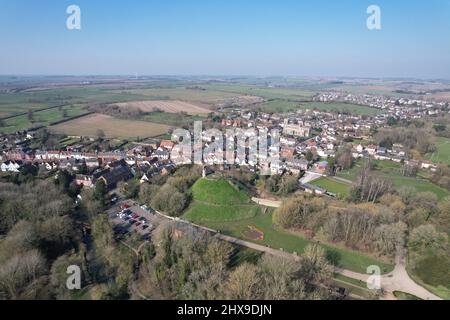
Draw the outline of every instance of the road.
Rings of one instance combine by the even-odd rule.
[[[323,175],[323,174],[313,172],[309,171],[307,171],[305,175],[300,179],[300,183],[302,184],[306,184],[313,181],[318,179],[324,176]]]

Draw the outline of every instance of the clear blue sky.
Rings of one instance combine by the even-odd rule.
[[[450,78],[450,0],[308,0],[166,0],[156,1],[130,0],[126,1],[78,0],[0,0],[0,74],[145,74],[149,75],[176,74],[344,76]],[[366,27],[366,9],[371,4],[378,4],[382,10],[382,31],[369,31]],[[66,29],[66,9],[71,3],[81,6],[82,31],[70,31]]]

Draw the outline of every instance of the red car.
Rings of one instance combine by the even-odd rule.
[[[136,220],[141,216],[137,215],[133,215],[131,218],[135,220]]]
[[[142,223],[141,222],[137,222],[135,225],[135,227],[139,227]]]
[[[121,207],[122,209],[126,209],[130,207],[128,204],[122,204]]]

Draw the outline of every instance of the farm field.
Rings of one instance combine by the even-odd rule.
[[[29,119],[28,114],[15,117],[7,119],[3,121],[3,125],[0,129],[0,132],[9,133],[41,126],[46,126],[51,123],[63,120],[66,118],[77,116],[87,113],[86,110],[79,106],[63,106],[60,111],[59,108],[55,108],[49,109],[42,111],[37,111],[32,113],[32,120]]]
[[[202,85],[202,87],[211,90],[231,93],[242,94],[246,94],[250,95],[257,96],[269,99],[283,99],[297,101],[306,101],[311,99],[315,92],[307,90],[297,89],[273,88],[252,86],[248,85],[225,85],[215,84],[213,85]]]
[[[265,102],[257,106],[260,108],[264,111],[267,112],[285,112],[294,111],[302,108],[300,104],[301,103],[291,101],[283,100],[270,100],[272,101]]]
[[[357,104],[339,103],[340,102],[334,103],[311,102],[303,104],[301,108],[314,110],[314,109],[331,111],[340,112],[346,112],[354,114],[362,115],[366,115],[373,116],[382,113],[382,111],[378,109],[365,106],[355,105]]]
[[[434,184],[428,180],[421,178],[407,177],[401,176],[401,164],[386,160],[384,161],[378,160],[374,160],[374,169],[372,172],[385,178],[391,180],[395,188],[400,188],[404,186],[412,187],[418,192],[433,192],[440,200],[450,195],[450,191]],[[353,181],[355,181],[361,170],[361,160],[359,160],[351,169],[342,171],[336,174],[337,176],[346,179]]]
[[[188,220],[219,231],[225,234],[257,243],[267,245],[277,249],[282,248],[286,251],[301,254],[307,245],[313,243],[299,235],[275,227],[272,222],[272,216],[273,210],[261,207],[251,203],[250,199],[246,193],[235,188],[225,180],[214,180],[200,179],[192,188],[194,201],[182,217]],[[359,272],[365,272],[368,265],[380,265],[385,273],[392,270],[393,266],[364,255],[358,252],[330,245],[322,244],[329,252],[333,252],[340,258],[339,263],[342,267]],[[263,240],[253,240],[244,236],[250,229],[259,230],[263,233]]]
[[[329,178],[324,177],[319,179],[312,182],[311,181],[312,184],[327,190],[327,191],[335,194],[340,198],[345,198],[349,196],[350,194],[351,185],[350,185],[333,180]]]
[[[429,160],[430,160],[435,163],[440,163],[450,165],[450,138],[438,137],[436,142],[436,146],[437,150],[432,154],[429,154],[425,157]]]
[[[145,112],[150,112],[158,110],[168,113],[176,113],[185,112],[192,115],[207,114],[211,112],[211,110],[201,106],[181,101],[164,101],[158,100],[150,101],[136,101],[121,103],[117,103],[116,105],[123,108],[139,109]]]
[[[225,100],[239,96],[239,94],[219,91],[211,90],[187,89],[184,87],[179,87],[175,88],[169,88],[159,89],[161,88],[140,89],[114,90],[113,92],[121,93],[124,92],[131,95],[137,95],[146,98],[142,99],[134,99],[137,100],[177,100],[186,101],[192,103],[199,103],[203,106],[211,106],[217,103],[223,102]]]
[[[118,119],[110,116],[99,114],[93,114],[54,126],[50,127],[51,130],[68,135],[79,136],[96,136],[97,130],[103,130],[107,138],[134,138],[139,137],[141,138],[158,136],[167,132],[169,128],[167,125],[151,123],[151,122]]]

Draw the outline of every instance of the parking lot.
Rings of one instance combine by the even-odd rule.
[[[162,218],[157,215],[155,215],[153,210],[144,206],[142,207],[134,201],[126,200],[115,205],[107,211],[107,213],[113,225],[114,230],[117,235],[124,236],[130,235],[134,232],[136,232],[140,235],[142,240],[150,241],[152,233],[161,222]]]

